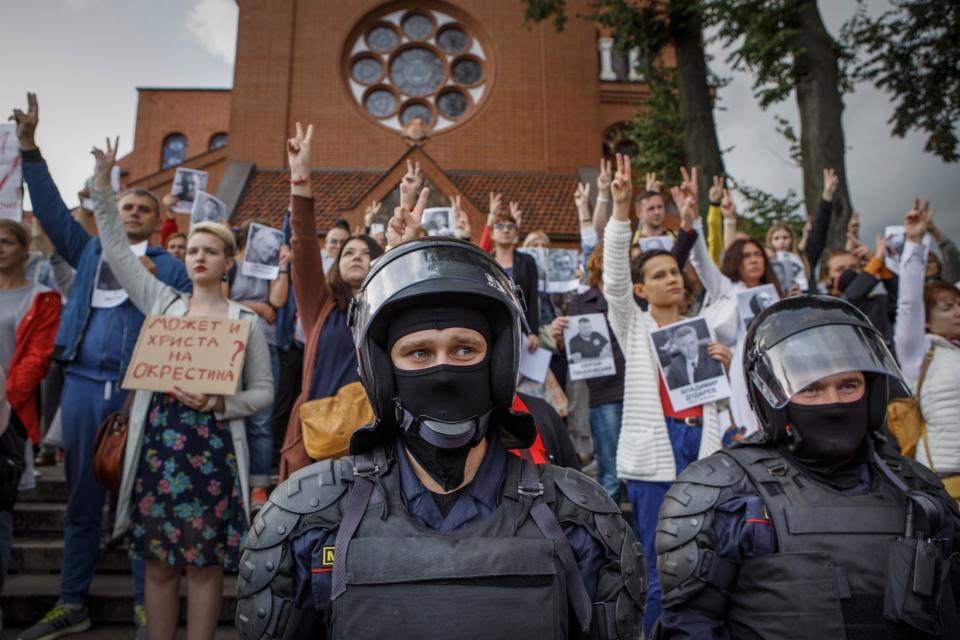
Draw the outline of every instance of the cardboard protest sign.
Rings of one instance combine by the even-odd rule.
[[[741,291],[737,295],[737,303],[740,317],[745,329],[749,328],[750,323],[756,315],[779,300],[780,296],[773,284],[765,284]]]
[[[616,369],[607,322],[602,312],[569,317],[569,324],[564,330],[565,351],[567,355],[569,375],[571,380],[578,380],[616,375]]]
[[[430,236],[456,237],[456,232],[457,218],[456,213],[452,207],[432,207],[424,209],[421,221],[421,226],[426,232]]]
[[[237,392],[243,369],[246,347],[250,332],[250,321],[193,317],[150,315],[145,319],[122,385],[125,390],[141,389],[159,392],[169,392],[175,385],[186,388],[195,393],[214,395],[233,395]]]
[[[21,223],[23,216],[22,199],[23,199],[21,158],[19,141],[16,135],[16,124],[0,124],[0,218],[11,219]]]
[[[677,411],[730,397],[731,393],[728,379],[721,363],[709,355],[707,348],[712,339],[709,328],[704,318],[695,318],[671,324],[651,332],[650,337],[657,359],[658,368],[668,392],[672,406]]]
[[[172,210],[181,213],[191,213],[198,194],[206,189],[208,174],[204,171],[178,167],[175,172],[174,180],[170,192],[178,198],[177,203],[173,205]]]
[[[242,263],[241,273],[246,276],[274,281],[279,275],[280,250],[284,242],[284,235],[282,231],[263,225],[252,223],[249,228],[244,259]]]
[[[191,214],[190,227],[202,222],[207,222],[226,223],[227,219],[227,209],[226,205],[223,201],[204,191],[199,191],[196,196]]]
[[[903,225],[891,225],[884,228],[884,237],[887,244],[884,259],[884,263],[887,269],[894,273],[899,275],[900,263],[906,240],[905,229]],[[932,237],[928,232],[923,239],[924,246],[929,250],[932,243]]]

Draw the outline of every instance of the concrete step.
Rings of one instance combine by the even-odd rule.
[[[54,534],[59,536],[63,536],[66,511],[66,506],[61,503],[33,502],[25,502],[16,504],[13,513],[14,537],[48,535]],[[108,512],[105,507],[103,517],[102,531],[108,531],[107,527],[111,525]]]
[[[55,604],[59,597],[59,575],[17,574],[8,576],[0,602],[3,612],[4,628],[27,627],[41,619]],[[132,576],[128,575],[99,575],[94,578],[87,601],[89,612],[94,624],[131,624],[133,613]],[[220,620],[222,625],[233,624],[236,606],[236,575],[225,575]],[[186,607],[186,580],[184,576],[181,587],[180,621],[185,623]]]
[[[18,496],[18,503],[31,502],[55,502],[66,503],[69,497],[66,485],[64,468],[62,464],[52,466],[35,468],[41,473],[41,477],[37,478],[35,489],[20,492]]]
[[[62,536],[55,538],[34,538],[16,537],[12,548],[11,573],[26,574],[38,574],[59,573],[62,565],[64,542]],[[96,567],[97,573],[130,573],[130,562],[127,545],[101,546],[101,553]]]

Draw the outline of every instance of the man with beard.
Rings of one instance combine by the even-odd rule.
[[[512,281],[498,264],[476,246],[450,239],[431,238],[404,243],[388,252],[373,266],[351,306],[349,321],[357,347],[362,381],[376,418],[353,434],[350,445],[352,458],[319,462],[297,472],[273,493],[248,534],[238,587],[237,625],[242,639],[283,638],[415,639],[435,637],[481,639],[524,638],[636,638],[645,588],[641,550],[617,506],[597,484],[575,470],[532,463],[505,450],[530,446],[537,432],[529,415],[510,411],[518,377],[524,311]]]
[[[746,335],[744,364],[751,404],[762,424],[759,433],[690,465],[669,489],[661,509],[657,537],[658,571],[663,592],[663,610],[655,638],[860,639],[957,638],[960,633],[955,596],[957,535],[960,513],[936,476],[915,461],[904,457],[883,432],[890,393],[905,383],[879,332],[861,312],[842,300],[817,296],[797,296],[778,302],[756,317]]]

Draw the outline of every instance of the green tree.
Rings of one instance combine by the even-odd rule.
[[[853,77],[871,82],[892,95],[895,108],[891,121],[893,134],[901,137],[913,129],[927,135],[925,150],[948,162],[957,162],[960,158],[958,146],[958,129],[960,122],[960,2],[939,0],[892,0],[892,7],[875,20],[868,17],[864,0],[859,0],[860,6],[845,30],[845,40],[854,48],[862,49],[864,58],[854,68]]]

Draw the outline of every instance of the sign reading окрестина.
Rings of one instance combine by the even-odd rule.
[[[246,346],[250,331],[250,321],[194,317],[150,315],[145,319],[122,385],[123,389],[140,389],[166,393],[177,385],[192,392],[212,395],[234,395],[237,391],[243,368]]]

